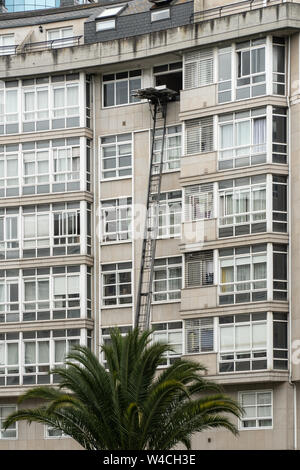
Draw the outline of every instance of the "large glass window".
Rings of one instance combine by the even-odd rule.
[[[132,91],[137,89],[141,89],[141,80],[142,70],[133,70],[131,71],[121,72],[114,74],[103,75],[103,107],[117,106],[137,102],[140,100],[132,95]]]
[[[261,313],[246,314],[223,316],[219,317],[219,372],[237,372],[255,370],[267,369],[267,312]]]
[[[101,175],[103,179],[117,178],[128,177],[132,175],[132,134],[120,134],[120,135],[101,137],[101,156],[102,168]]]
[[[267,300],[267,244],[233,248],[225,248],[219,250],[220,273],[219,304],[225,304]]]
[[[285,95],[285,38],[273,37],[273,94],[281,95]]]
[[[233,180],[226,180],[219,183],[219,237],[235,236],[259,232],[265,232],[267,229],[266,218],[267,220],[266,209],[266,194],[267,190],[266,175],[260,175],[252,177],[246,177]]]
[[[0,323],[20,321],[19,313],[20,309],[19,300],[19,287],[18,270],[8,270],[6,273],[3,269],[0,273]]]
[[[237,80],[236,99],[238,100],[262,95],[266,94],[266,66],[265,62],[266,50],[266,42],[265,37],[236,44],[237,58]]]
[[[132,262],[123,262],[125,263],[103,264],[101,268],[102,272],[102,298],[103,306],[127,305],[132,303]]]
[[[258,108],[247,111],[244,111],[222,115],[219,116],[219,168],[220,170],[257,164],[266,162],[266,108]]]
[[[17,80],[13,81],[1,81],[0,84],[0,134],[7,134],[18,133],[19,128],[18,119],[19,121],[18,112],[18,98],[19,94],[18,87],[18,81]]]
[[[19,257],[19,235],[18,208],[8,208],[6,209],[0,209],[0,259],[11,259]]]
[[[272,391],[260,390],[262,391],[255,391],[239,392],[239,401],[244,410],[244,414],[240,421],[240,429],[247,429],[245,430],[272,428],[273,424],[273,395]]]
[[[117,199],[102,201],[102,242],[114,242],[127,241],[131,239],[131,210],[132,198],[123,198],[121,199]]]
[[[232,97],[232,56],[231,47],[224,48],[219,48],[218,53],[218,103],[222,103],[224,102],[231,101]]]
[[[154,260],[153,296],[153,302],[159,302],[177,300],[181,299],[182,279],[182,260],[181,256],[178,257],[162,258]]]

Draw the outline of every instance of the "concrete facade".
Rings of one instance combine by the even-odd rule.
[[[193,438],[193,449],[298,449],[300,445],[299,424],[299,350],[300,327],[298,282],[300,274],[298,202],[299,196],[299,63],[300,1],[173,1],[159,9],[146,0],[133,0],[115,16],[98,16],[119,2],[66,6],[41,12],[0,13],[0,37],[14,33],[15,49],[0,48],[1,133],[0,138],[0,348],[0,449],[75,449],[79,447],[70,438],[47,435],[43,425],[21,423],[11,436],[1,434],[1,413],[16,404],[17,396],[33,384],[44,383],[48,368],[60,362],[73,341],[90,345],[102,360],[101,345],[108,337],[110,327],[119,326],[124,331],[134,323],[143,231],[142,212],[146,202],[151,145],[152,119],[147,102],[129,102],[130,87],[153,87],[158,79],[169,81],[172,71],[183,84],[177,100],[168,105],[168,138],[162,180],[162,212],[159,219],[161,233],[157,244],[151,325],[176,347],[177,354],[200,362],[207,367],[207,377],[223,385],[229,395],[245,403],[247,410],[237,439],[225,430],[204,432]],[[151,13],[169,9],[170,18],[154,21]],[[48,30],[59,30],[60,36],[49,45]],[[116,20],[114,29],[98,26],[108,18]],[[77,42],[62,32],[71,28]]]

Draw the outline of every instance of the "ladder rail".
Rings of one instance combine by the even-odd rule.
[[[155,101],[152,116],[153,122],[150,166],[149,173],[146,212],[144,236],[142,246],[142,251],[139,282],[137,300],[135,322],[135,326],[143,330],[148,329],[150,325],[150,320],[152,297],[152,290],[154,270],[154,264],[156,249],[156,245],[158,233],[159,215],[159,203],[161,191],[161,182],[162,178],[163,162],[166,134],[167,100],[159,100]],[[154,170],[158,167],[154,163],[154,151],[157,126],[157,121],[158,107],[161,107],[163,118],[163,128],[162,143],[160,152],[159,169],[158,174]],[[151,105],[149,100],[150,110]]]

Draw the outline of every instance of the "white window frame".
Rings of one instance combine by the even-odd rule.
[[[169,238],[181,238],[182,211],[182,190],[173,190],[175,191],[164,192],[160,194],[160,198],[158,208],[158,239]],[[178,223],[175,223],[177,217],[180,219]],[[173,223],[170,221],[173,217]]]
[[[121,179],[125,179],[132,178],[133,162],[133,133],[127,133],[125,134],[120,134],[105,136],[100,137],[100,149],[101,159],[100,157],[101,165],[101,181],[105,181]],[[114,168],[104,169],[104,163],[106,159],[116,159],[116,164]],[[115,146],[115,156],[110,156],[105,158],[104,153],[106,148]],[[120,158],[130,156],[131,161],[130,165],[124,166],[120,166]],[[130,152],[125,154],[120,153],[120,147],[130,145]],[[105,173],[114,172],[116,173],[115,176],[111,176],[105,177]],[[131,172],[126,175],[119,175],[124,169]],[[111,142],[107,142],[107,140],[111,140]],[[128,139],[125,138],[128,136]]]
[[[270,417],[266,418],[267,417],[263,417],[263,419],[271,419],[272,421],[272,425],[270,426],[257,426],[257,422],[255,427],[243,427],[242,424],[243,421],[247,421],[246,420],[243,416],[238,422],[238,428],[240,431],[259,430],[269,429],[273,429],[274,418],[273,417],[273,391],[272,389],[268,389],[266,390],[255,390],[243,391],[238,393],[238,400],[241,405],[242,401],[242,395],[245,394],[255,394],[255,403],[257,404],[253,405],[257,409],[258,406],[257,401],[257,395],[260,393],[270,393],[271,395],[271,400],[270,404],[266,405],[260,405],[263,406],[271,406],[271,413]],[[248,419],[250,420],[254,420],[258,422],[259,418],[256,413],[255,417]]]
[[[179,123],[179,125],[169,126],[166,128],[166,132],[164,146],[163,159],[163,163],[162,172],[165,173],[171,172],[180,171],[181,164],[181,160],[183,153],[183,136],[182,127]],[[156,130],[155,134],[154,145],[153,162],[157,167],[157,171],[158,173],[161,154],[161,150],[163,129],[161,128]],[[172,146],[172,140],[176,139],[177,141],[178,137],[180,141],[179,145]],[[171,157],[171,155],[174,150],[179,153],[179,157],[175,158]]]
[[[173,360],[179,359],[184,353],[184,336],[183,323],[180,319],[179,321],[163,322],[155,323],[157,322],[151,324],[152,329],[157,326],[161,326],[166,328],[155,330],[152,334],[152,343],[159,342],[167,343],[171,348],[174,346],[181,347],[181,352],[168,351],[163,355],[163,359],[165,363],[158,366],[158,368],[161,368],[169,366],[175,361]],[[181,341],[173,343],[170,339],[172,333],[181,335]],[[177,323],[181,323],[181,328],[177,327],[172,329],[172,325],[177,325]],[[157,339],[162,335],[162,339]]]
[[[5,408],[14,408],[14,411],[17,411],[18,408],[17,405],[11,404],[1,404],[0,407],[0,443],[2,439],[3,440],[17,440],[18,438],[18,422],[16,422],[7,429],[12,431],[11,426],[16,428],[15,429],[16,435],[13,437],[3,437],[3,432],[7,432],[5,431],[3,431],[2,424],[3,418],[1,418],[2,414],[2,409]]]
[[[171,18],[170,8],[165,8],[167,9],[160,9],[152,11],[151,12],[151,21],[152,23],[158,21],[166,20]]]
[[[188,355],[210,354],[215,353],[215,349],[216,343],[215,339],[216,333],[215,322],[213,317],[205,317],[203,318],[193,318],[184,321],[184,334],[185,350],[185,354]],[[211,349],[203,347],[202,338],[202,333],[207,330],[212,331],[212,347]],[[188,335],[194,332],[195,336],[195,346],[194,350],[189,350],[189,345],[190,341]]]
[[[109,263],[102,263],[101,268],[105,266],[113,266],[110,270],[101,269],[101,275],[102,293],[101,298],[102,302],[102,306],[101,308],[105,309],[110,308],[131,307],[133,302],[133,269],[131,261],[121,261],[123,262]],[[106,284],[104,280],[105,275],[115,275],[115,282],[113,283]],[[115,291],[115,294],[110,296],[105,295],[105,287],[114,287]],[[120,288],[125,285],[130,285],[130,294],[121,294]],[[121,282],[120,275],[130,273],[130,281]],[[115,299],[115,303],[109,304],[105,304],[105,300],[109,300],[110,299]],[[121,300],[123,299],[131,299],[131,301],[127,303],[122,303]],[[126,265],[130,263],[131,267],[123,266],[121,265]]]
[[[132,196],[113,199],[102,200],[101,203],[102,234],[101,239],[102,244],[128,243],[132,241]],[[113,222],[116,226],[116,231],[106,231],[106,225]],[[127,230],[122,230],[122,222],[126,221],[127,226]],[[110,219],[109,212],[115,212],[115,219]],[[125,211],[126,217],[123,217],[123,211]],[[111,235],[115,237],[115,239],[110,239]],[[110,203],[112,205],[105,205]]]
[[[162,258],[156,258],[154,264],[153,282],[153,286],[152,303],[154,304],[167,303],[180,302],[181,296],[181,292],[183,285],[183,265],[182,256],[181,255],[177,256]],[[170,277],[170,270],[173,268],[181,268],[181,277]],[[181,280],[181,287],[178,289],[170,289],[169,285],[172,280]],[[156,291],[155,285],[161,282],[166,282],[166,290],[162,290]],[[160,271],[165,271],[166,275],[163,279],[155,279],[155,273]],[[156,300],[155,298],[156,295],[165,295],[167,298]],[[170,294],[175,294],[178,293],[178,297],[174,299],[170,298]],[[159,262],[165,261],[165,264],[155,264],[155,262],[159,263]],[[175,261],[178,257],[179,260],[174,263],[170,262],[171,260]],[[180,257],[181,261],[179,261]]]
[[[9,34],[0,34],[0,55],[10,55],[15,54],[15,48],[16,50],[15,41],[15,34],[13,33]],[[3,44],[5,43],[7,39],[8,39],[10,44]],[[9,39],[12,39],[11,42]]]
[[[72,26],[67,26],[59,28],[48,29],[47,32],[47,41],[52,41],[51,47],[54,48],[59,48],[68,47],[74,45],[74,41],[73,26],[71,25]],[[49,32],[51,36],[52,33],[58,33],[58,38],[53,39],[49,38]],[[71,30],[71,34],[68,36],[64,36],[64,32]]]
[[[184,188],[184,222],[193,222],[199,220],[205,220],[214,218],[214,205],[215,207],[214,187],[213,183],[205,183],[201,184],[186,186]]]
[[[116,73],[110,74],[102,74],[102,108],[105,109],[122,106],[126,106],[140,103],[140,99],[135,97],[131,97],[130,92],[130,82],[136,79],[140,79],[141,82],[138,88],[142,88],[143,80],[143,73],[142,69],[135,69],[131,70],[121,71]],[[120,82],[127,82],[128,101],[125,103],[116,104],[116,84]],[[105,84],[114,84],[114,105],[105,106]],[[115,77],[119,73],[127,73],[127,77],[118,79]],[[103,78],[108,75],[114,75],[114,79],[106,80],[104,82]],[[140,71],[140,75],[130,77],[130,72]]]

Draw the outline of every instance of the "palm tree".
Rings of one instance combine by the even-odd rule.
[[[8,417],[4,424],[5,428],[17,421],[38,422],[52,426],[56,430],[60,430],[74,439],[83,447],[90,450],[169,450],[181,442],[190,450],[192,435],[200,431],[213,428],[226,428],[236,436],[238,430],[227,415],[241,416],[242,410],[236,402],[223,394],[219,386],[203,378],[204,366],[188,360],[177,360],[166,369],[157,370],[165,353],[171,349],[168,345],[160,343],[149,344],[151,331],[140,333],[138,329],[134,329],[124,338],[117,329],[113,331],[110,343],[102,347],[106,358],[106,369],[87,347],[77,346],[66,356],[65,367],[56,368],[50,372],[60,375],[59,387],[42,386],[31,388],[19,398],[19,402],[29,399],[42,399],[45,404],[37,408],[20,409]]]

